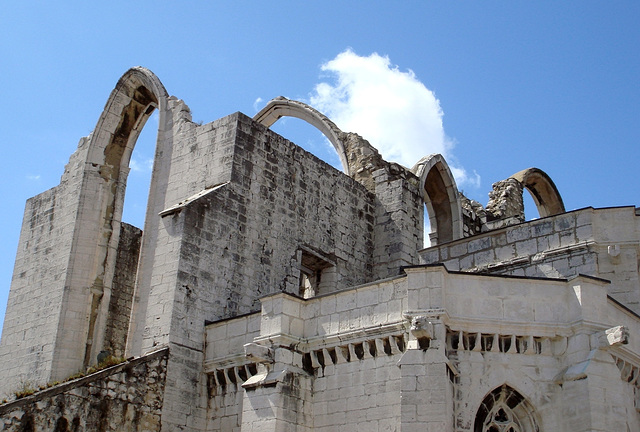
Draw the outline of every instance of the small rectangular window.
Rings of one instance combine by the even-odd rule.
[[[300,273],[299,278],[299,295],[304,298],[308,298],[335,290],[337,278],[335,264],[328,259],[306,249],[300,249],[299,254],[300,259],[299,264]]]

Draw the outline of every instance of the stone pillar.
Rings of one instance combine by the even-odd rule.
[[[398,363],[401,370],[402,383],[401,392],[401,431],[406,432],[434,432],[453,431],[453,385],[450,380],[449,362],[445,353],[445,327],[438,313],[426,313],[425,315],[413,315],[408,348]]]
[[[413,174],[396,164],[389,164],[373,173],[377,205],[376,222],[374,230],[374,275],[377,279],[398,275],[400,267],[418,263],[417,251],[423,248],[424,222],[424,204],[416,186],[411,180],[418,181]]]
[[[313,421],[310,412],[312,376],[303,370],[302,353],[295,351],[295,343],[303,334],[303,322],[301,318],[304,302],[298,298],[285,294],[277,294],[272,296],[262,299],[262,311],[261,334],[254,343],[245,345],[245,352],[247,356],[258,363],[258,373],[243,383],[245,391],[243,400],[242,423],[241,431],[262,432],[309,431],[313,429]]]
[[[404,269],[407,274],[407,288],[408,310],[404,316],[411,321],[409,340],[406,350],[398,364],[401,370],[402,383],[401,392],[401,431],[435,432],[453,431],[453,385],[449,378],[451,365],[446,355],[445,346],[447,314],[445,308],[445,270],[441,267],[426,268],[417,267]]]

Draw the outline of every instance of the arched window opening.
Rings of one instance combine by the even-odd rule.
[[[287,117],[281,119],[274,124],[271,129],[288,140],[294,143],[324,161],[338,170],[342,171],[342,163],[335,149],[324,134],[320,132],[317,128],[305,121],[294,117]]]
[[[154,103],[148,105],[144,112],[138,119],[130,133],[126,151],[122,155],[123,172],[120,176],[120,184],[117,188],[125,197],[114,197],[116,207],[122,205],[121,224],[113,223],[114,229],[119,229],[118,237],[119,239],[113,272],[113,276],[104,333],[103,351],[120,358],[125,355],[127,334],[133,299],[134,288],[137,278],[137,270],[141,251],[143,230],[145,221],[158,128],[158,116]],[[128,171],[125,167],[128,162]]]
[[[343,142],[341,140],[342,131],[329,119],[324,115],[312,107],[302,102],[289,100],[283,97],[280,97],[270,100],[265,107],[252,118],[266,127],[270,127],[283,117],[291,117],[300,119],[317,128],[329,141],[335,149],[340,159],[343,172],[350,176],[348,161]]]
[[[564,203],[558,190],[551,178],[543,171],[537,168],[531,168],[520,171],[510,177],[520,182],[524,188],[529,192],[531,199],[538,211],[539,217],[544,217],[556,215],[565,212]],[[527,200],[529,197],[523,194],[523,199]],[[525,200],[525,212],[526,212],[527,202]],[[529,219],[527,214],[525,213],[525,219]]]
[[[518,392],[506,384],[495,389],[485,397],[477,411],[474,426],[474,432],[539,432],[539,428],[535,413],[530,403]]]
[[[459,193],[453,176],[443,156],[439,154],[433,154],[420,159],[411,170],[420,180],[420,185],[423,195],[423,199],[428,217],[428,222],[425,217],[425,233],[429,232],[428,242],[425,238],[425,245],[437,245],[462,238],[462,212]],[[427,231],[427,226],[431,228]]]
[[[450,202],[446,186],[438,169],[435,166],[427,175],[424,188],[429,200],[425,200],[429,213],[433,231],[437,232],[437,244],[453,241],[453,220]]]
[[[91,280],[90,310],[86,324],[87,336],[83,363],[85,367],[95,363],[98,354],[123,356],[125,352],[139,259],[143,241],[141,229],[122,222],[127,184],[133,177],[129,175],[140,167],[136,166],[138,155],[132,158],[136,145],[147,121],[155,110],[165,101],[166,90],[152,73],[142,68],[132,68],[120,79],[110,97],[92,135],[88,158],[97,169],[99,192],[87,198],[91,210],[81,212],[84,220],[80,225],[81,234],[77,236],[87,250],[93,249],[95,266],[90,271],[89,276]],[[150,180],[132,190],[142,188],[141,198],[127,201],[138,201],[141,216],[135,223],[143,227]],[[154,153],[158,128],[151,127],[143,135],[142,153]],[[147,146],[144,141],[151,141]],[[89,188],[85,193],[92,193]]]
[[[122,216],[122,221],[142,229],[144,225],[147,204],[157,138],[158,120],[158,113],[156,109],[149,118],[137,138],[129,163],[129,172],[127,180]]]
[[[539,211],[531,194],[527,191],[528,192],[523,192],[523,200],[524,208],[525,220],[528,221],[534,220],[540,218]]]

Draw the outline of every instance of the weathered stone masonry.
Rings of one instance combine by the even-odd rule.
[[[161,411],[165,382],[167,357],[168,353],[166,349],[135,360],[131,360],[85,377],[73,380],[5,405],[0,406],[0,423],[3,431],[29,431],[54,430],[59,432],[72,431],[125,431],[156,430],[160,429]]]
[[[426,155],[410,169],[386,160],[362,136],[341,130],[330,119],[304,103],[276,97],[252,119],[239,112],[204,125],[193,123],[186,103],[168,94],[156,76],[144,68],[132,68],[118,81],[92,134],[82,139],[66,167],[60,185],[27,201],[0,349],[0,388],[10,401],[0,407],[2,430],[326,431],[347,430],[399,431],[603,431],[640,430],[640,286],[640,211],[633,207],[565,211],[560,194],[547,174],[536,168],[526,169],[495,183],[486,208],[461,194],[442,155]],[[144,231],[121,222],[129,159],[137,137],[150,114],[159,110],[158,136]],[[342,173],[269,129],[282,116],[295,116],[317,127],[331,141],[343,165]],[[126,362],[74,381],[56,385],[108,355],[129,357]],[[522,191],[531,193],[541,219],[525,222]],[[25,386],[51,388],[17,400],[15,391]],[[431,247],[422,250],[424,217],[429,217]]]

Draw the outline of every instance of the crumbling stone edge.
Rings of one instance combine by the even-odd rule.
[[[111,366],[88,375],[65,382],[46,389],[37,391],[33,394],[0,405],[0,417],[13,410],[22,406],[35,403],[43,399],[52,397],[66,392],[75,388],[83,386],[90,382],[101,380],[130,368],[133,368],[142,363],[149,362],[164,356],[168,356],[169,351],[169,347],[163,347],[163,348],[139,357],[129,359],[116,365]]]

